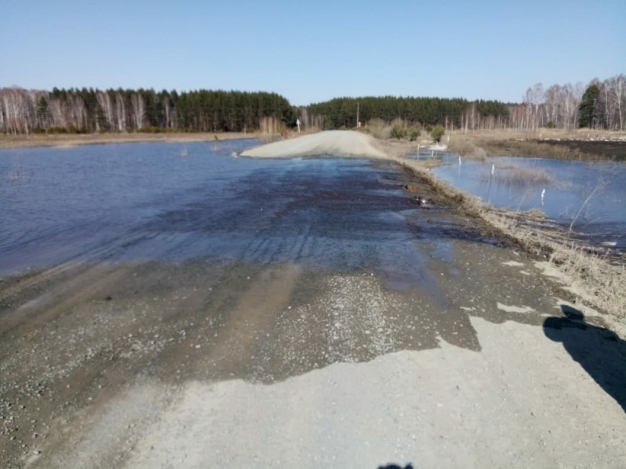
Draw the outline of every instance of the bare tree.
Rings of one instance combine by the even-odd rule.
[[[117,124],[117,129],[120,131],[126,131],[126,112],[125,105],[123,97],[118,91],[115,96],[116,96],[116,106]]]
[[[6,122],[6,131],[13,134],[22,133],[29,133],[30,125],[29,127],[28,110],[29,108],[27,91],[16,87],[2,89],[1,97],[2,107]]]
[[[113,111],[110,97],[108,93],[100,91],[96,91],[96,97],[97,101],[104,115],[107,127],[105,130],[112,128],[113,116]],[[98,130],[103,130],[100,127],[100,122],[96,119],[96,123]]]
[[[143,126],[143,122],[145,110],[143,99],[140,93],[133,93],[131,97],[131,102],[133,114],[135,120],[134,125],[135,125],[135,129],[140,130]]]
[[[537,83],[532,87],[528,88],[523,98],[523,102],[526,109],[526,120],[527,118],[526,126],[531,130],[537,130],[542,123],[540,112],[540,107],[544,99],[544,91],[542,83]]]
[[[602,90],[603,98],[606,103],[605,111],[607,124],[609,128],[617,130],[624,130],[624,112],[626,101],[626,77],[622,74],[621,74],[604,81]]]
[[[582,96],[582,84],[578,83],[574,85],[569,83],[564,86],[563,101],[563,116],[565,124],[565,128],[568,129],[576,125],[578,114],[578,109]]]
[[[552,122],[556,127],[559,127],[561,123],[560,121],[561,103],[561,86],[556,84],[549,87],[545,92],[545,105],[547,117],[548,122]]]

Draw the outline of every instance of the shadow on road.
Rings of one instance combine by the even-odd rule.
[[[405,466],[397,465],[392,463],[384,466],[379,466],[379,468],[377,469],[414,469],[412,464],[408,464]]]
[[[626,413],[626,342],[622,340],[613,332],[607,329],[589,324],[585,320],[584,314],[580,311],[567,305],[560,305],[565,317],[551,317],[546,319],[543,324],[545,336],[556,342],[562,342],[565,349],[583,368],[622,408]]]

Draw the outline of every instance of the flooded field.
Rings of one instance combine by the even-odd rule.
[[[475,195],[496,206],[521,211],[538,209],[567,230],[571,228],[576,235],[596,244],[604,243],[623,250],[626,246],[626,165],[620,163],[600,162],[587,162],[531,158],[495,157],[482,161],[462,159],[455,155],[443,155],[444,166],[433,169],[434,174],[456,187]]]

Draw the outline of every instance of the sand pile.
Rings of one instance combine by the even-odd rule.
[[[358,157],[385,158],[384,154],[371,145],[372,137],[355,131],[327,131],[323,132],[268,144],[247,150],[241,153],[242,156],[255,157],[268,157],[272,158],[283,157],[318,156],[325,155],[339,156]]]

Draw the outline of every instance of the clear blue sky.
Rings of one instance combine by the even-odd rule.
[[[25,88],[49,89],[53,87],[144,88],[188,90],[201,88],[274,91],[287,97],[293,104],[306,104],[343,96],[383,95],[459,97],[519,101],[527,88],[540,81],[544,84],[586,82],[595,77],[604,79],[626,71],[626,0],[576,0],[426,1],[250,1],[171,1],[0,0],[0,87],[18,85]]]

